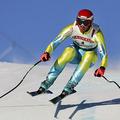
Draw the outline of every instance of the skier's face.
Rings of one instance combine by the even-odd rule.
[[[79,28],[82,33],[86,32],[87,31],[88,31],[91,26],[92,22],[91,20],[87,20],[78,18],[77,19],[76,21]]]

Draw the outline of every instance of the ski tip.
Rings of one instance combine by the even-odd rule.
[[[42,94],[53,94],[53,92],[49,90],[46,91],[41,93],[36,92],[38,91],[33,91],[31,92],[27,91],[27,94],[31,95],[32,97],[35,96]]]
[[[74,90],[73,91],[72,93],[76,93],[78,91]]]
[[[33,97],[38,95],[40,94],[36,91],[31,92],[27,91],[27,93]]]
[[[50,100],[48,101],[53,104],[55,104]]]
[[[26,93],[30,95],[31,96],[32,96],[31,92],[27,91]]]
[[[77,92],[78,91],[74,90],[73,91],[71,94],[64,96],[61,94],[50,100],[49,101],[55,105],[55,104],[59,102],[67,96],[68,96],[72,94]]]
[[[26,93],[30,94],[30,92],[28,90]]]
[[[58,104],[56,103],[58,102],[54,102],[51,100],[49,100],[50,103],[54,105]]]

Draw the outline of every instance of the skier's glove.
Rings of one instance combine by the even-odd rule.
[[[105,71],[105,67],[102,66],[96,70],[94,74],[94,76],[98,77],[102,77],[104,75]]]
[[[45,62],[46,61],[50,60],[50,54],[47,52],[45,52],[41,55],[40,60]]]

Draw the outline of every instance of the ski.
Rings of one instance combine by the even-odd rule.
[[[38,93],[37,91],[33,91],[31,92],[27,91],[27,93],[33,97],[41,94],[47,94],[45,93],[49,94],[53,94],[53,92],[49,90],[44,91],[46,92]]]
[[[63,97],[63,95],[61,94],[50,100],[49,101],[54,104],[58,103],[60,101],[64,98],[72,94],[76,93],[76,91],[75,89],[72,93]]]

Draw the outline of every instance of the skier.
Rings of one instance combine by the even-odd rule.
[[[88,69],[96,63],[98,54],[99,53],[101,58],[101,62],[100,66],[94,73],[94,75],[98,77],[102,77],[104,75],[107,64],[108,58],[106,50],[106,47],[103,34],[101,30],[97,24],[93,23],[94,18],[93,14],[90,10],[86,9],[83,9],[78,12],[75,22],[65,27],[58,35],[48,46],[43,54],[41,55],[40,60],[45,62],[46,61],[50,60],[51,55],[52,53],[58,45],[62,43],[63,41],[69,37],[72,38],[73,42],[73,44],[72,44],[65,48],[65,49],[61,55],[59,56],[50,70],[46,78],[46,80],[41,83],[40,87],[37,92],[40,94],[41,93],[46,91],[54,82],[58,76],[62,71],[68,62],[69,63],[77,64],[77,66],[73,74],[68,82],[64,88],[61,94],[64,96],[71,94],[76,86],[80,81]]]

